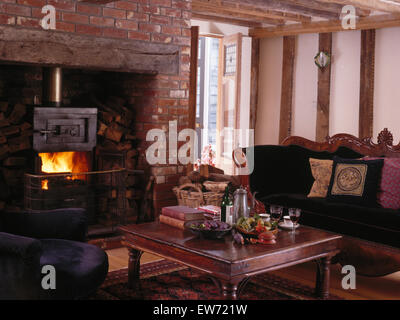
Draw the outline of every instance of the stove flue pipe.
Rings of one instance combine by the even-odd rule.
[[[47,106],[56,107],[60,107],[62,104],[62,67],[44,67],[43,70],[43,105]]]

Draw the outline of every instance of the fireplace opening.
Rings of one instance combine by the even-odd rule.
[[[151,215],[142,209],[145,189],[148,182],[148,173],[143,151],[146,146],[144,124],[145,115],[154,110],[154,75],[137,74],[78,69],[50,69],[38,66],[22,65],[0,65],[0,207],[9,211],[30,210],[41,210],[72,207],[83,207],[87,209],[89,224],[89,238],[94,239],[115,238],[118,225],[140,221]],[[44,90],[51,83],[56,90]]]

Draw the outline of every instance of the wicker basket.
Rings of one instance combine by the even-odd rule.
[[[206,180],[203,184],[205,188],[209,191],[216,192],[224,192],[229,183],[229,181],[225,182],[207,181]]]
[[[173,190],[177,198],[179,205],[191,207],[192,208],[196,208],[202,205],[211,205],[220,206],[222,199],[224,194],[219,192],[202,192],[201,187],[197,186],[194,184],[184,184],[178,187],[174,187]],[[190,190],[184,190],[188,188]]]
[[[206,205],[209,205],[220,206],[224,195],[224,193],[219,192],[215,192],[209,191],[211,192],[204,192],[203,194],[204,200]]]

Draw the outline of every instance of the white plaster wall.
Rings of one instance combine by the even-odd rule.
[[[376,31],[375,83],[374,102],[374,111],[373,134],[375,140],[380,131],[384,128],[388,128],[393,134],[395,144],[399,143],[400,137],[400,28],[390,28],[386,29],[381,29]]]
[[[361,42],[361,31],[351,31],[347,32],[333,33],[333,45],[332,49],[333,55],[331,69],[331,85],[330,108],[330,128],[329,133],[331,136],[338,133],[347,133],[358,136],[359,124],[359,108],[360,86],[360,64]]]
[[[318,68],[315,64],[313,59],[318,51],[318,43],[319,39],[317,34],[307,34],[303,35],[299,35],[297,39],[294,80],[293,89],[292,120],[292,135],[301,136],[311,140],[315,140],[316,132],[317,89],[318,87]]]
[[[278,144],[279,136],[280,103],[281,99],[282,62],[283,38],[272,38],[270,39],[261,39],[260,44],[260,59],[258,108],[256,118],[255,141],[255,145],[274,144]]]

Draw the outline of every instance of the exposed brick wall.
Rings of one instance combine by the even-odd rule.
[[[190,34],[191,0],[129,0],[119,1],[103,5],[97,4],[80,3],[75,0],[1,0],[0,5],[0,25],[11,25],[21,28],[41,28],[40,21],[45,15],[41,11],[42,7],[48,4],[56,7],[56,30],[47,32],[64,32],[85,35],[95,38],[99,37],[129,39],[159,43],[170,43],[180,46],[180,70],[178,75],[136,75],[136,81],[125,82],[120,89],[124,91],[124,95],[129,97],[137,115],[136,128],[137,135],[141,140],[141,165],[146,166],[144,153],[149,143],[145,141],[147,130],[154,128],[168,129],[168,121],[178,120],[178,131],[188,126],[188,96],[190,61]],[[168,187],[161,189],[168,192],[158,197],[171,201],[171,190],[184,170],[183,166],[167,165],[151,169],[151,173],[155,175],[157,183],[165,183]]]

